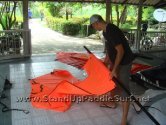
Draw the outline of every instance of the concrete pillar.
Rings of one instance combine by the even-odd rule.
[[[106,22],[109,23],[110,21],[110,16],[111,10],[110,12],[111,5],[111,1],[110,0],[106,0]]]
[[[142,16],[142,9],[143,1],[145,0],[140,0],[139,3],[138,7],[138,11],[137,24],[137,31],[136,42],[135,46],[136,50],[139,50],[140,48],[141,32],[141,28]]]
[[[23,0],[23,26],[24,30],[29,30],[28,16],[28,0]]]
[[[28,13],[28,2],[29,4],[28,0],[23,0],[23,31],[24,29],[23,36],[23,44],[24,52],[24,56],[31,56],[31,32],[29,28],[29,24]]]

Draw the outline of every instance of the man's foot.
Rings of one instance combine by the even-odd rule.
[[[141,108],[135,103],[133,101],[132,105],[137,114],[139,114],[141,112]]]
[[[126,123],[121,123],[121,125],[130,125],[128,122]]]

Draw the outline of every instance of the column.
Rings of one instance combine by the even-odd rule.
[[[138,14],[137,21],[138,19],[137,26],[137,33],[136,40],[135,43],[136,41],[135,46],[136,50],[139,50],[140,48],[141,32],[141,28],[142,16],[142,8],[143,0],[140,0],[139,3],[138,10]]]
[[[111,1],[110,0],[106,0],[106,22],[109,23],[110,21],[110,11],[111,13],[110,9],[111,5]]]
[[[28,13],[28,2],[29,4],[28,0],[23,0],[23,31],[24,29],[23,36],[23,43],[24,41],[23,45],[24,51],[24,56],[30,56],[31,54],[31,32],[29,28],[29,24]]]

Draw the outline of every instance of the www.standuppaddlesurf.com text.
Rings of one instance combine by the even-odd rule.
[[[133,101],[132,98],[133,95],[132,95],[128,97],[121,97],[118,95],[114,95],[116,96],[111,97],[107,95],[103,96],[79,96],[71,95],[59,97],[52,97],[45,95],[41,97],[16,97],[16,102],[74,102],[79,103],[87,101],[92,102],[108,102],[113,101],[117,102],[128,101]],[[146,102],[150,100],[150,96],[146,97],[137,98],[138,101]]]

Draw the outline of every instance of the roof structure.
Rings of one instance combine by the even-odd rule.
[[[110,2],[116,4],[124,4],[135,5],[139,5],[141,0],[28,0],[31,1],[41,1],[45,2],[43,1],[56,2],[83,2],[81,3],[85,2],[98,3],[103,3]],[[166,7],[166,0],[142,0],[142,5],[145,6],[154,6],[155,8]],[[22,1],[24,0],[13,0],[15,1]],[[9,0],[0,0],[3,1],[11,1]],[[12,1],[14,1],[12,0],[10,0]]]

